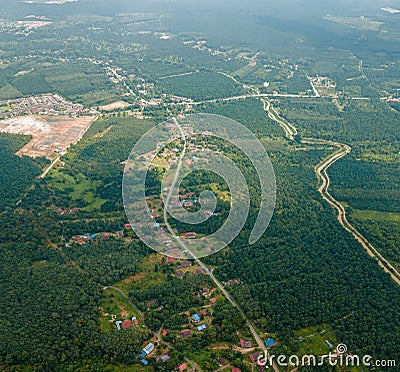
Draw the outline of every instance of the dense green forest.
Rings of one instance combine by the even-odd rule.
[[[21,157],[14,154],[23,146],[31,140],[28,136],[4,134],[5,133],[0,133],[0,172],[2,175],[2,179],[0,187],[0,209],[4,209],[5,207],[15,203],[22,194],[33,182],[47,162],[45,159],[33,159],[26,157]]]
[[[158,81],[158,86],[166,93],[191,98],[197,101],[229,97],[243,94],[244,92],[241,86],[227,76],[213,72],[197,72],[195,73],[181,76],[164,78],[164,79]]]
[[[400,196],[399,181],[400,163],[396,162],[388,163],[375,161],[375,162],[361,160],[357,160],[349,158],[342,161],[335,166],[330,172],[331,176],[335,180],[333,190],[333,195],[338,199],[348,203],[356,209],[372,210],[386,212],[393,212],[400,213]]]
[[[240,311],[230,304],[211,280],[194,262],[170,261],[147,248],[127,225],[120,191],[125,161],[138,138],[154,125],[185,110],[171,104],[171,94],[215,102],[194,106],[191,111],[225,115],[243,124],[256,134],[270,154],[277,178],[277,202],[274,217],[262,239],[250,247],[247,241],[257,214],[260,196],[257,176],[246,157],[239,150],[223,146],[248,179],[251,198],[250,215],[243,231],[229,247],[204,260],[213,273],[225,285],[262,338],[274,337],[279,345],[272,351],[293,354],[330,352],[324,338],[318,346],[310,333],[325,332],[332,342],[346,344],[351,353],[400,360],[398,341],[400,337],[399,288],[364,251],[357,241],[338,224],[335,212],[319,195],[315,166],[335,150],[324,145],[303,149],[302,137],[322,138],[350,144],[352,152],[329,169],[332,196],[345,203],[351,222],[398,268],[400,260],[399,243],[399,103],[379,98],[397,94],[399,49],[394,34],[397,22],[385,18],[385,32],[369,32],[338,26],[309,8],[303,21],[316,18],[301,34],[301,22],[236,9],[221,23],[221,13],[205,11],[181,14],[174,2],[161,14],[158,1],[153,13],[139,13],[134,3],[115,8],[106,0],[104,4],[85,2],[53,6],[22,3],[5,16],[11,19],[0,24],[0,100],[53,92],[89,108],[121,100],[130,104],[128,108],[101,112],[101,116],[43,180],[36,179],[48,161],[15,156],[15,152],[28,141],[29,137],[0,134],[0,170],[3,177],[0,189],[0,236],[2,299],[0,306],[0,365],[3,370],[65,371],[152,370],[169,372],[182,362],[195,361],[205,372],[220,369],[219,357],[245,372],[253,371],[249,357],[234,350],[241,338],[254,341]],[[261,100],[253,98],[227,102],[219,98],[258,92],[300,93],[311,89],[307,76],[329,76],[342,92],[337,99],[278,97],[270,98],[279,113],[300,130],[295,142],[284,137],[283,129],[267,117]],[[198,180],[217,183],[220,192],[228,192],[222,180],[203,171],[182,184],[198,193],[205,188]],[[30,30],[22,27],[20,21],[34,10],[49,17],[53,24]],[[230,204],[219,200],[217,217],[211,224],[192,228],[204,235],[221,224]],[[150,340],[156,344],[156,354],[147,357],[148,368],[139,364],[138,353]],[[117,331],[115,319],[127,320],[135,316],[140,325]],[[161,172],[153,171],[148,181],[152,194],[160,185]],[[139,102],[165,98],[159,105],[140,108]],[[299,6],[288,7],[285,13],[297,19]],[[168,352],[169,360],[163,364],[155,357]],[[204,330],[190,316],[199,313]],[[171,220],[177,230],[188,227]],[[110,66],[120,74],[120,79],[110,72]],[[198,31],[207,25],[208,34]],[[253,84],[250,90],[240,84]]]

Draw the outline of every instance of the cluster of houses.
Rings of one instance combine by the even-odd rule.
[[[247,341],[243,339],[240,339],[240,348],[243,349],[247,349],[252,348],[252,343],[251,341]]]
[[[180,237],[184,239],[195,239],[197,235],[195,232],[188,232],[180,234]]]
[[[89,242],[100,238],[103,240],[107,240],[111,238],[115,238],[120,239],[124,238],[124,230],[119,230],[115,232],[106,232],[90,233],[86,233],[82,235],[76,235],[71,238],[70,244],[75,243],[81,245],[85,244]],[[62,210],[61,208],[55,212],[62,214],[69,213],[73,213],[79,211],[78,207],[70,210]],[[124,227],[125,230],[131,228],[131,224],[125,224]]]
[[[148,361],[145,359],[144,358],[149,355],[154,351],[155,347],[156,346],[152,343],[150,343],[142,349],[140,353],[140,358],[142,358],[138,361],[144,365],[148,365]]]
[[[136,317],[132,317],[132,319],[127,319],[123,321],[119,320],[115,322],[118,332],[119,331],[122,329],[125,329],[133,327],[133,325],[138,326],[139,326],[139,323]]]
[[[183,277],[187,271],[184,271],[187,269],[191,267],[192,267],[192,263],[189,261],[185,260],[180,262],[176,269],[175,274],[178,277]],[[206,274],[205,270],[201,267],[197,267],[192,271],[189,272],[193,275],[195,275]],[[173,257],[169,257],[166,261],[166,264],[170,264],[180,260]],[[176,255],[179,254],[179,251],[172,250],[169,250],[169,254],[172,251],[172,253],[176,253]]]
[[[65,100],[65,99],[55,93],[54,95],[50,95],[36,96],[24,98],[0,101],[0,106],[9,106],[11,110],[6,110],[0,113],[0,119],[30,114],[59,116],[59,115],[76,117],[83,111],[84,107],[79,104],[74,104]]]
[[[55,213],[61,215],[72,214],[78,212],[80,209],[77,207],[73,207],[75,208],[67,209],[59,208],[55,210]]]
[[[140,363],[146,366],[149,364],[149,361],[145,359],[148,356],[152,354],[155,349],[155,345],[153,343],[149,343],[140,351],[139,358],[140,358],[139,361]],[[164,363],[168,361],[170,358],[169,354],[168,353],[161,355],[162,356],[156,358],[156,362],[158,362],[160,361]]]
[[[201,320],[201,316],[203,316],[203,317],[207,315],[207,312],[203,311],[205,312],[200,312],[198,315],[197,313],[192,315],[191,318],[192,319],[194,323],[199,323]],[[202,331],[208,328],[206,324],[203,324],[196,326],[197,331]]]
[[[336,88],[336,84],[333,81],[333,80],[328,77],[326,77],[316,76],[318,77],[314,77],[310,78],[311,83],[316,87]]]
[[[141,109],[148,107],[155,107],[161,104],[162,103],[162,99],[152,98],[150,100],[140,99],[140,101],[138,103]]]
[[[207,311],[201,311],[203,312],[196,313],[191,315],[190,318],[193,323],[194,323],[195,327],[195,329],[199,332],[203,331],[207,329],[207,325],[205,323],[196,325],[201,321],[201,319],[207,315]],[[179,334],[182,338],[187,338],[191,336],[192,332],[192,330],[188,328],[187,328],[180,331]]]
[[[241,283],[240,279],[232,279],[228,281],[223,283],[225,285],[230,287],[231,286],[236,285]]]
[[[81,245],[85,244],[89,242],[97,239],[100,238],[103,240],[107,240],[113,237],[118,239],[122,239],[124,236],[124,232],[123,230],[112,233],[108,232],[92,233],[86,233],[83,235],[76,235],[71,238],[71,243],[75,243]]]

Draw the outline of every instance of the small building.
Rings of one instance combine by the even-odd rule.
[[[192,265],[191,262],[187,261],[183,261],[178,267],[180,269],[182,269],[190,267]]]
[[[156,301],[155,300],[151,300],[146,303],[146,307],[149,308],[155,305],[156,303]]]
[[[218,356],[217,361],[221,367],[222,366],[225,365],[225,359],[220,357],[219,357]]]
[[[167,362],[170,358],[171,357],[167,354],[163,355],[160,357],[160,359],[162,362]]]
[[[183,364],[180,365],[176,368],[180,371],[182,371],[186,370],[187,366],[184,362]]]
[[[183,277],[185,273],[183,270],[179,269],[180,270],[176,270],[175,275],[178,277]]]
[[[199,331],[202,331],[206,329],[207,329],[207,325],[205,324],[203,324],[197,327],[198,332]]]
[[[233,367],[231,370],[231,372],[241,372],[241,369],[236,367]]]
[[[250,341],[245,341],[244,339],[240,339],[240,346],[242,349],[251,348],[252,346],[252,342]]]
[[[196,268],[192,273],[194,275],[196,275],[205,274],[204,270],[202,269],[204,268],[198,267],[200,268]]]
[[[198,314],[194,314],[190,317],[194,320],[193,321],[197,323],[198,322],[201,320],[200,316]]]
[[[146,360],[144,359],[141,359],[140,362],[141,363],[146,366],[150,363]]]
[[[155,349],[155,345],[153,343],[149,343],[146,347],[142,349],[142,352],[146,354],[144,355],[148,355]]]
[[[102,239],[107,240],[110,238],[110,233],[106,232],[105,232],[101,234],[102,238]]]
[[[122,329],[126,329],[132,327],[132,325],[133,325],[131,320],[128,319],[128,320],[123,321],[121,327],[122,325]]]
[[[255,352],[257,353],[250,354],[249,357],[251,362],[254,363],[258,361],[258,357],[260,356],[260,352]]]
[[[181,331],[180,330],[180,335],[184,338],[186,338],[190,336],[191,334],[191,333],[190,329],[185,329]]]
[[[257,363],[257,364],[256,366],[259,372],[265,372],[267,371],[267,367],[263,365]]]
[[[210,301],[212,304],[216,303],[217,301],[218,300],[214,297],[215,298],[211,298]]]
[[[120,321],[116,321],[115,324],[117,328],[118,331],[122,330],[121,329],[121,324],[124,322]]]
[[[271,347],[276,345],[275,341],[273,340],[275,339],[269,338],[268,338],[265,343],[267,347]]]
[[[165,336],[168,334],[168,331],[164,329],[162,331],[162,335]]]

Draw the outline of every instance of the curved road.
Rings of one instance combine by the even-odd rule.
[[[128,302],[135,310],[138,314],[141,319],[143,325],[144,324],[145,324],[144,320],[144,316],[142,312],[138,309],[136,305],[133,303],[132,302],[129,297],[123,290],[118,287],[114,286],[106,286],[102,288],[104,289],[102,290],[114,290],[119,292]]]
[[[346,211],[343,205],[332,196],[329,191],[330,179],[327,170],[336,162],[346,156],[351,152],[351,146],[337,142],[319,139],[303,139],[301,143],[317,145],[315,144],[334,146],[339,149],[320,163],[315,169],[317,175],[322,182],[318,189],[323,199],[338,211],[338,220],[341,226],[355,238],[372,258],[374,258],[387,274],[388,273],[395,282],[400,286],[400,273],[354,226],[348,221]],[[293,139],[297,133],[297,129],[280,116],[273,108],[269,100],[263,99],[264,108],[270,118],[278,123],[284,130],[288,138]]]

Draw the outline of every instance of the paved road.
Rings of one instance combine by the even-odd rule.
[[[295,127],[287,121],[285,119],[281,118],[277,112],[273,107],[271,103],[268,99],[262,99],[262,101],[264,105],[264,110],[267,112],[270,119],[277,122],[280,126],[284,129],[286,137],[287,137],[292,140],[294,139],[294,136],[298,134],[296,127]]]
[[[168,230],[185,252],[187,252],[191,257],[205,272],[213,281],[233,307],[237,308],[245,320],[247,325],[259,347],[263,350],[264,354],[269,358],[269,354],[263,341],[254,327],[243,311],[240,308],[234,299],[226,290],[222,284],[207,267],[190,249],[186,244],[175,232],[169,223],[168,219],[167,208],[164,207],[164,222]],[[166,199],[166,204],[167,206],[174,192],[174,190],[183,162],[186,153],[187,145],[186,137],[176,118],[172,119],[179,130],[184,141],[184,147],[177,166],[175,175]],[[275,364],[272,365],[275,372],[279,372],[279,370]]]
[[[371,257],[377,260],[379,265],[389,274],[396,283],[400,285],[400,274],[386,258],[384,258],[374,246],[348,221],[346,211],[343,205],[335,199],[332,196],[329,192],[330,180],[327,170],[331,166],[336,162],[347,155],[351,152],[351,147],[347,145],[336,142],[314,140],[304,140],[305,143],[318,144],[327,144],[335,146],[339,148],[338,152],[333,154],[328,158],[321,162],[316,168],[316,172],[318,176],[322,181],[322,182],[318,190],[322,197],[326,201],[338,211],[338,221],[344,229],[353,235],[353,236],[362,246]]]
[[[301,143],[317,145],[315,144],[334,146],[338,148],[338,151],[334,153],[320,163],[315,169],[316,173],[322,182],[318,190],[324,200],[326,201],[338,211],[338,220],[342,227],[355,238],[372,258],[376,259],[380,267],[387,273],[388,273],[395,282],[400,285],[400,273],[354,226],[348,221],[345,207],[329,193],[330,179],[327,170],[335,163],[347,155],[351,152],[351,147],[345,144],[328,140],[316,139],[304,139]],[[279,115],[273,108],[269,101],[263,100],[264,104],[264,108],[268,113],[270,118],[278,123],[285,131],[287,137],[291,139],[297,134],[297,129],[291,124],[279,116]]]

